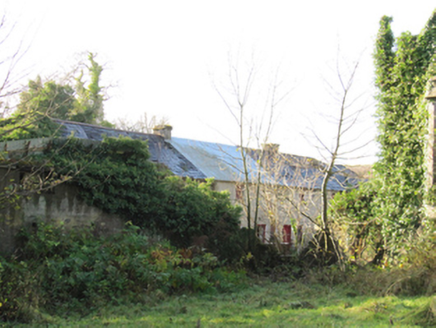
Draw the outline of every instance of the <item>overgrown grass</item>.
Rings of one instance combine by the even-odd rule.
[[[169,296],[157,293],[146,303],[115,306],[104,306],[83,317],[76,314],[70,315],[66,318],[60,315],[47,317],[43,326],[97,327],[109,326],[114,327],[283,327],[389,327],[393,325],[397,327],[427,326],[435,323],[427,318],[432,314],[427,309],[433,297],[398,297],[394,296],[378,297],[356,294],[355,290],[345,286],[334,287],[317,284],[308,284],[301,281],[293,282],[278,282],[274,283],[264,280],[252,280],[250,286],[242,290],[221,294],[185,294]]]
[[[176,249],[167,243],[149,239],[132,226],[121,234],[105,238],[92,235],[90,230],[76,230],[67,234],[61,227],[40,225],[36,231],[23,233],[23,248],[9,260],[0,258],[0,326],[54,326],[89,327],[109,326],[118,327],[231,327],[387,327],[436,326],[436,244],[429,238],[426,243],[417,243],[401,267],[383,268],[349,266],[344,272],[335,266],[304,267],[300,262],[288,262],[260,271],[264,275],[247,277],[243,271],[233,271],[223,265],[210,253],[193,254],[191,249]]]

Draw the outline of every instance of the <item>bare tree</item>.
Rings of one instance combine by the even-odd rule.
[[[359,64],[358,60],[348,67],[347,62],[344,70],[338,58],[335,70],[336,80],[331,83],[325,80],[329,93],[334,101],[332,109],[335,113],[326,117],[327,121],[334,125],[330,130],[333,137],[329,140],[313,129],[312,134],[325,164],[320,167],[321,179],[321,186],[319,190],[320,198],[320,204],[319,222],[316,217],[311,217],[310,220],[316,223],[321,233],[315,242],[319,242],[319,247],[324,248],[324,254],[328,252],[336,254],[338,260],[341,261],[342,255],[338,247],[335,236],[335,231],[332,226],[333,222],[329,215],[329,203],[333,194],[328,184],[334,184],[341,189],[346,190],[351,182],[355,185],[357,182],[357,176],[343,165],[338,165],[338,161],[349,158],[358,151],[366,147],[374,139],[365,140],[361,141],[363,135],[355,133],[356,126],[368,105],[363,92],[356,93],[354,89]]]
[[[242,166],[238,166],[240,177],[235,177],[236,180],[242,180],[244,196],[243,206],[245,211],[248,229],[256,229],[259,217],[262,176],[262,161],[253,161],[250,157],[250,151],[257,140],[257,146],[268,143],[272,130],[277,109],[286,99],[291,90],[286,90],[282,92],[283,84],[279,82],[279,69],[275,71],[271,78],[265,79],[253,53],[249,60],[242,59],[239,51],[234,58],[229,51],[228,58],[228,69],[226,78],[223,86],[218,86],[215,82],[214,87],[223,103],[234,120],[238,129],[238,147]],[[259,157],[263,158],[263,147]],[[256,114],[260,119],[255,121]]]
[[[30,46],[29,42],[26,41],[24,37],[18,42],[14,42],[14,36],[16,24],[13,24],[7,20],[7,15],[5,13],[0,19],[0,47],[1,51],[0,60],[0,118],[7,116],[13,109],[13,104],[11,104],[11,97],[20,93],[23,89],[21,83],[28,74],[28,69],[18,68],[19,64],[27,52]]]
[[[116,128],[127,131],[131,131],[143,133],[152,134],[155,126],[161,125],[165,125],[169,124],[168,118],[164,117],[159,118],[154,115],[150,117],[148,115],[145,111],[136,122],[129,121],[127,118],[119,118],[116,124]]]
[[[327,85],[331,94],[336,102],[336,114],[330,115],[330,119],[334,126],[329,131],[334,132],[331,143],[322,136],[314,131],[314,137],[324,152],[322,161],[311,158],[280,153],[277,148],[266,151],[264,147],[250,153],[258,164],[257,173],[261,175],[256,181],[263,183],[256,198],[261,200],[261,212],[267,216],[271,226],[271,240],[280,248],[283,232],[279,228],[285,220],[290,220],[297,235],[297,244],[304,244],[303,236],[306,242],[311,238],[316,229],[321,232],[322,240],[316,240],[324,247],[334,247],[333,251],[340,260],[340,252],[335,241],[334,232],[328,210],[329,203],[335,192],[345,190],[351,186],[356,186],[357,176],[344,166],[336,164],[338,161],[363,148],[373,140],[356,142],[361,136],[353,137],[353,131],[367,106],[362,94],[355,95],[353,88],[358,68],[360,62],[356,62],[345,71],[341,70],[338,63],[336,68],[337,86],[332,83]],[[306,231],[301,231],[304,226]]]
[[[358,60],[344,71],[337,60],[336,73],[337,85],[326,81],[330,94],[336,102],[332,108],[337,110],[328,118],[334,125],[328,130],[333,136],[331,142],[315,131],[313,135],[321,151],[323,161],[306,157],[279,153],[277,149],[267,148],[273,127],[277,107],[283,103],[290,91],[282,92],[284,86],[278,82],[278,70],[269,81],[262,76],[253,55],[250,60],[243,60],[238,54],[235,58],[230,55],[225,87],[215,85],[216,91],[238,127],[238,143],[241,163],[240,180],[244,188],[244,205],[248,229],[256,228],[260,216],[268,219],[271,229],[271,239],[279,248],[283,233],[280,228],[285,220],[290,220],[299,244],[303,244],[303,235],[307,234],[306,241],[318,230],[322,233],[326,247],[334,238],[328,211],[329,202],[336,191],[347,189],[349,183],[356,183],[356,176],[337,162],[345,157],[366,146],[370,142],[355,143],[360,136],[350,139],[347,135],[355,135],[354,128],[367,104],[359,102],[364,98],[359,93],[356,97],[354,90],[355,78],[359,65]],[[257,142],[257,148],[252,146]],[[302,231],[303,225],[307,231]],[[260,118],[257,122],[255,116]]]

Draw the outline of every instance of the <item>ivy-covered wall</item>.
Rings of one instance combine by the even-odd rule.
[[[23,156],[27,156],[25,161],[13,160],[18,167],[22,164],[27,167],[40,168],[32,179],[39,181],[47,181],[44,190],[52,183],[63,182],[63,184],[49,189],[68,188],[59,199],[46,198],[47,189],[41,195],[31,196],[39,199],[33,208],[28,206],[25,210],[27,215],[33,213],[45,219],[58,219],[62,221],[74,220],[78,222],[98,220],[89,217],[119,217],[124,222],[130,222],[147,230],[167,237],[175,246],[182,247],[190,246],[195,238],[203,235],[218,254],[221,247],[239,231],[240,208],[232,204],[228,192],[219,192],[212,189],[213,181],[199,182],[174,176],[170,171],[150,161],[147,142],[122,137],[105,139],[101,142],[89,142],[74,138],[49,140],[43,151],[39,150],[29,157],[27,152],[15,151]],[[88,209],[74,210],[77,199],[81,200],[80,206],[85,205],[99,210],[98,214]],[[19,186],[18,191],[24,190],[26,186]],[[21,183],[22,179],[15,179],[15,183]],[[69,190],[75,190],[73,197]],[[11,151],[8,156],[13,156]]]
[[[85,201],[80,197],[76,186],[61,184],[48,192],[38,193],[33,193],[27,197],[23,197],[17,202],[3,207],[0,211],[0,254],[6,255],[12,253],[17,247],[15,236],[22,227],[30,228],[35,227],[39,222],[56,223],[61,224],[69,228],[88,226],[92,225],[95,233],[99,235],[107,235],[121,230],[124,226],[124,222],[117,215],[107,213],[96,207],[87,205]],[[12,178],[16,181],[20,178],[20,171],[15,171],[8,174],[8,178]],[[0,169],[0,175],[5,177],[7,173],[7,169]]]

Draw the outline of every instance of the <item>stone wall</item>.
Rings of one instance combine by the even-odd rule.
[[[21,197],[18,203],[19,207],[14,204],[6,207],[0,210],[0,254],[5,255],[11,254],[16,248],[15,234],[23,227],[31,228],[40,222],[61,223],[69,228],[93,225],[97,234],[110,234],[121,230],[124,225],[123,221],[115,215],[106,213],[96,207],[88,206],[79,196],[75,187],[66,184],[62,184],[52,189],[52,191],[39,194],[35,193],[27,197]],[[8,172],[6,168],[0,168],[0,174],[3,178],[0,184],[0,188],[4,188],[13,179],[19,179],[19,172],[15,171]]]

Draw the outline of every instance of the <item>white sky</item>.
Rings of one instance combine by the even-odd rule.
[[[315,148],[302,137],[310,125],[322,135],[332,130],[322,115],[333,113],[337,106],[326,93],[323,77],[334,84],[334,77],[326,67],[335,63],[339,46],[341,55],[349,62],[361,61],[355,86],[371,104],[373,93],[373,71],[371,55],[379,21],[383,15],[394,16],[393,28],[396,36],[405,31],[419,33],[436,7],[434,0],[405,1],[393,0],[362,1],[320,0],[305,1],[281,0],[258,1],[250,0],[193,1],[189,0],[134,1],[90,0],[0,0],[0,10],[5,10],[9,22],[16,22],[14,37],[31,41],[31,46],[22,63],[32,68],[29,78],[48,76],[67,67],[77,53],[90,51],[98,54],[97,61],[105,66],[102,85],[117,84],[109,92],[111,97],[105,104],[106,118],[112,122],[122,116],[133,121],[145,112],[150,116],[167,117],[173,128],[173,136],[201,140],[237,144],[238,127],[213,88],[212,81],[221,86],[228,68],[227,55],[229,49],[251,49],[262,58],[265,67],[281,67],[282,80],[293,88],[288,101],[281,106],[270,141],[280,144],[281,151],[303,155],[319,157]],[[362,142],[373,139],[376,133],[372,106],[366,109],[359,129],[365,133],[353,135]],[[374,161],[376,149],[374,144],[366,149],[367,156],[351,163],[369,163]],[[261,77],[257,82],[258,89],[267,88],[268,79]]]

